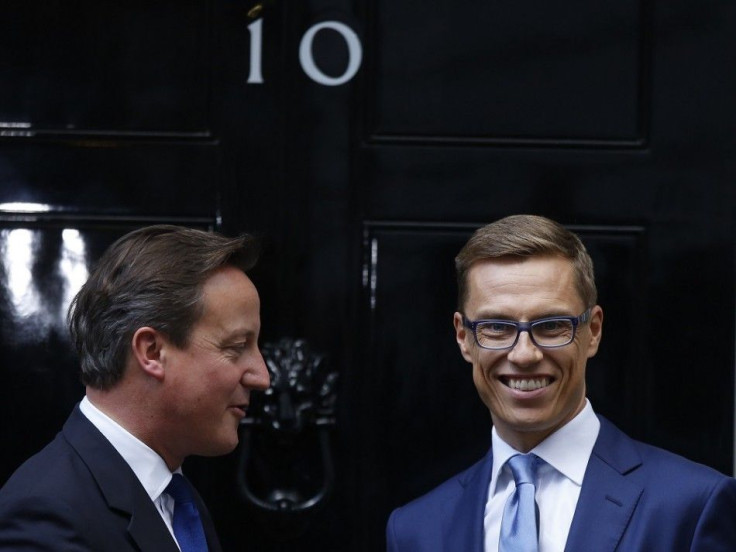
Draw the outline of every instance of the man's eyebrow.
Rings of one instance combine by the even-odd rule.
[[[535,319],[558,318],[564,318],[577,316],[567,311],[549,311],[549,313],[545,314],[535,317]]]
[[[480,311],[476,318],[486,320],[514,320],[514,318],[505,314],[501,311]]]
[[[552,318],[578,316],[574,314],[570,314],[567,309],[553,309],[555,310],[543,311],[537,313],[528,319],[530,321]],[[485,311],[477,316],[476,320],[502,320],[516,322],[520,321],[520,320],[501,311]]]
[[[258,335],[257,331],[252,329],[236,329],[231,331],[224,334],[222,338],[223,342],[228,342],[235,341],[241,339],[251,339]]]
[[[474,318],[468,318],[469,320],[474,321],[497,321],[514,322],[518,322],[518,320],[512,317],[502,316],[487,316],[478,316]]]

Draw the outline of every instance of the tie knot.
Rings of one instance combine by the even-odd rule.
[[[165,492],[173,498],[176,504],[193,503],[193,496],[191,487],[184,477],[181,474],[175,473],[165,490]]]
[[[535,479],[536,470],[538,463],[538,457],[533,454],[517,454],[508,459],[508,463],[513,475],[516,486],[528,483],[535,484]]]

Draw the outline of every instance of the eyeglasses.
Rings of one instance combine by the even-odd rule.
[[[470,321],[463,315],[463,325],[473,332],[476,342],[482,349],[497,350],[512,349],[517,343],[521,332],[527,331],[535,346],[543,348],[556,348],[565,346],[571,343],[574,339],[577,327],[585,323],[589,320],[591,312],[590,308],[577,317],[559,316],[539,319],[528,322],[518,322],[507,320],[491,319]]]

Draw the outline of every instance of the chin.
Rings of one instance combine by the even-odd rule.
[[[233,435],[222,436],[223,438],[210,442],[207,447],[207,452],[202,456],[208,456],[208,457],[225,455],[235,450],[239,442],[237,432]]]
[[[532,432],[545,431],[550,427],[554,426],[554,421],[546,417],[541,413],[523,411],[521,412],[515,412],[509,416],[503,418],[508,426],[519,432]]]
[[[232,452],[238,446],[239,440],[236,434],[233,438],[223,443],[222,450],[221,454],[226,454]]]

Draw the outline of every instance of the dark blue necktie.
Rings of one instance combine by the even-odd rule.
[[[182,552],[208,552],[207,544],[202,524],[190,485],[182,475],[175,473],[165,490],[174,500],[173,530],[177,541]]]
[[[538,459],[534,454],[518,454],[508,459],[508,464],[512,472],[516,486],[515,490],[505,503],[501,527],[499,545],[499,552],[538,552],[538,543],[537,508],[535,500],[535,476]]]

